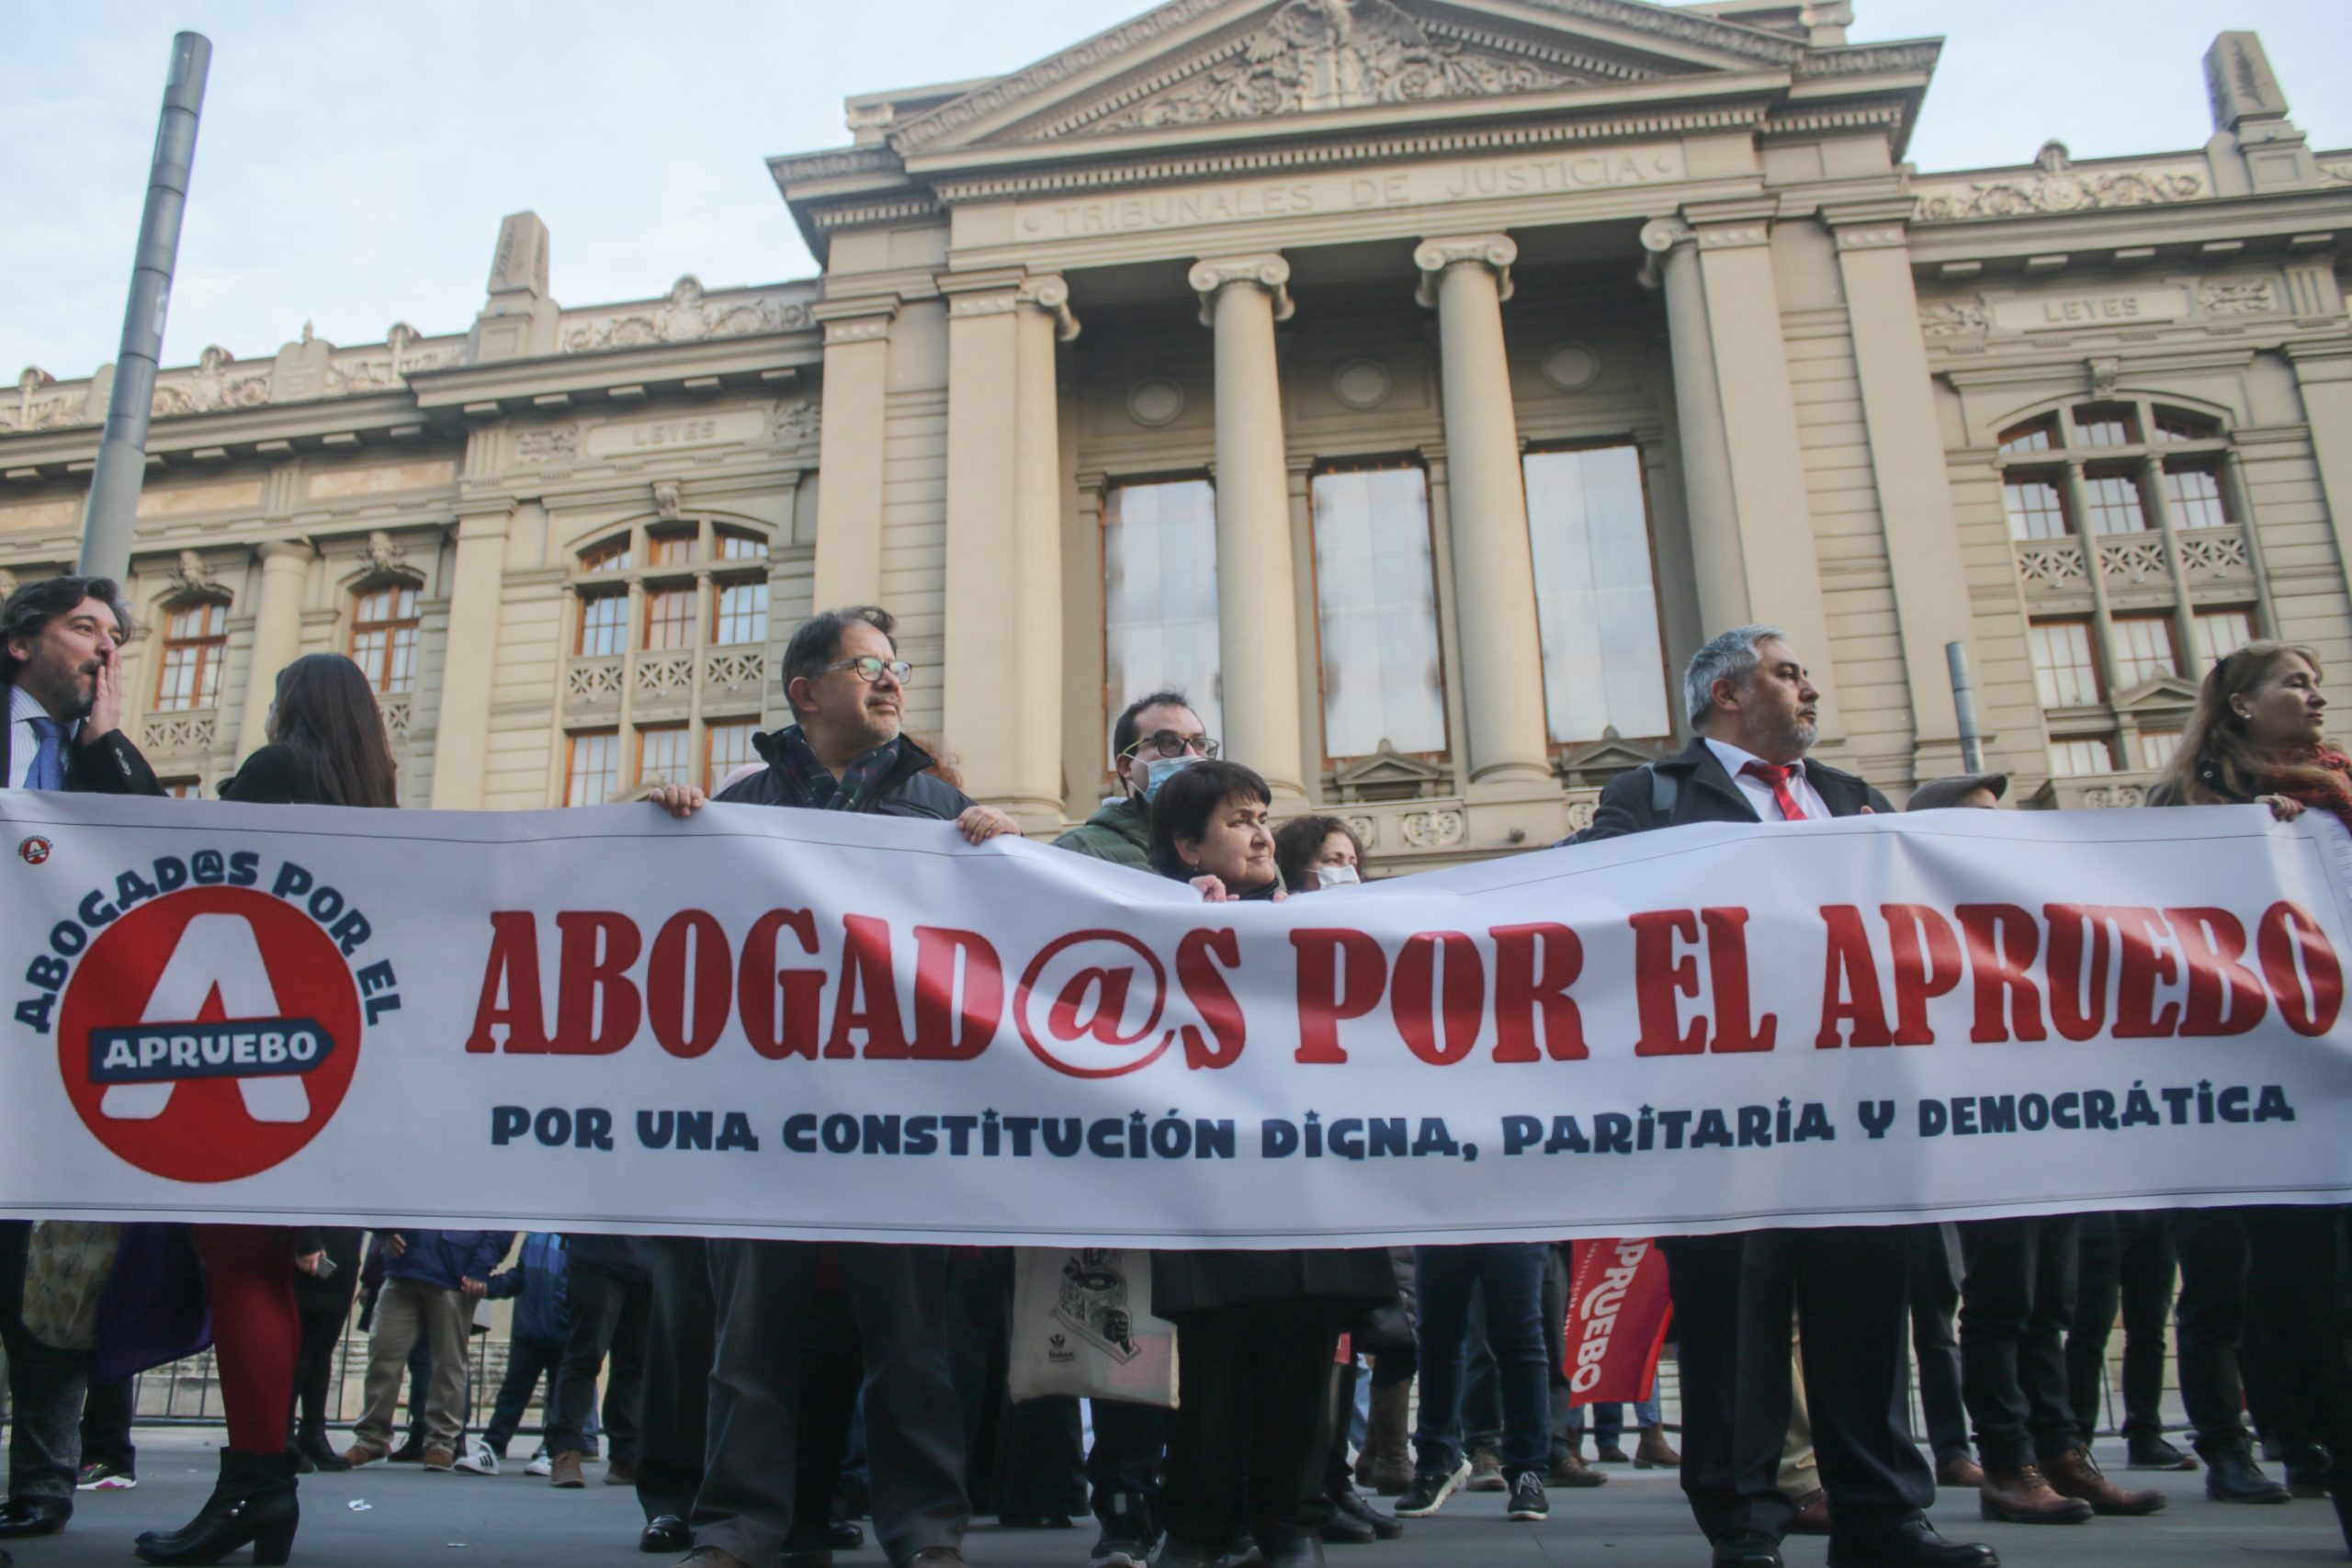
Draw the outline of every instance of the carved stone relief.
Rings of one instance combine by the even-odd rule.
[[[1945,337],[1986,331],[1989,323],[1988,312],[1980,302],[1951,302],[1923,307],[1918,313],[1922,333],[1928,338]]]
[[[1332,378],[1333,394],[1344,406],[1360,411],[1374,409],[1386,399],[1393,387],[1393,378],[1387,367],[1378,360],[1370,358],[1354,358],[1339,367]]]
[[[563,353],[589,352],[805,329],[813,324],[807,304],[771,298],[728,301],[708,301],[701,283],[689,274],[679,278],[662,302],[643,309],[594,318],[567,326],[560,344]]]
[[[575,425],[564,425],[521,431],[515,436],[515,450],[520,460],[526,463],[549,463],[576,457],[579,449],[580,433]]]
[[[2230,316],[2272,312],[2279,309],[2272,283],[2266,279],[2205,282],[2199,286],[2199,303],[2207,315]]]
[[[1589,388],[1600,377],[1602,364],[1597,352],[1589,343],[1573,340],[1556,344],[1547,352],[1542,363],[1542,373],[1548,383],[1560,391],[1572,393]]]
[[[1539,62],[1432,39],[1419,22],[1388,0],[1289,0],[1266,25],[1192,80],[1145,102],[1095,121],[1088,130],[1112,131],[1261,118],[1339,108],[1539,90],[1582,79]]]
[[[1138,379],[1129,388],[1125,400],[1127,413],[1138,424],[1150,429],[1168,425],[1181,415],[1187,400],[1182,382],[1164,375],[1150,375]]]
[[[2203,198],[2211,194],[2204,177],[2186,164],[2097,172],[2077,171],[2062,142],[2045,142],[2031,172],[1999,179],[1922,184],[1915,217],[1917,221],[1943,221],[2070,212],[2087,209],[2159,204]]]

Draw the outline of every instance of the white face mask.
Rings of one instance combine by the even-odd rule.
[[[1171,758],[1155,758],[1148,763],[1146,771],[1145,796],[1148,801],[1154,799],[1161,787],[1173,773],[1204,760],[1196,756],[1188,754]]]
[[[1333,864],[1315,868],[1314,873],[1319,890],[1328,890],[1341,886],[1360,885],[1362,880],[1355,866],[1341,864]]]

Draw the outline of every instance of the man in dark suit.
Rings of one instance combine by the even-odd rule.
[[[1998,1559],[1988,1547],[1945,1541],[1923,1517],[1935,1494],[1932,1472],[1909,1434],[1901,1377],[1907,1328],[1908,1227],[1836,1226],[1666,1238],[1679,1345],[1684,1420],[1683,1489],[1713,1548],[1713,1568],[1781,1568],[1779,1542],[1795,1517],[1795,1503],[1775,1484],[1792,1411],[1792,1324],[1803,1314],[1807,1404],[1831,1517],[1830,1568],[1994,1568]],[[1807,760],[1816,736],[1818,692],[1783,631],[1753,624],[1719,634],[1695,654],[1684,675],[1684,696],[1697,739],[1679,754],[1612,780],[1581,842],[1699,822],[1755,823],[1890,811],[1889,803],[1858,776]]]
[[[802,1354],[819,1269],[819,1247],[808,1242],[714,1239],[707,1243],[718,1319],[709,1388],[705,1470],[685,1529],[695,1545],[678,1568],[754,1568],[781,1560],[786,1568],[830,1564],[826,1519],[795,1517]],[[974,802],[931,772],[934,760],[900,733],[905,687],[913,671],[897,656],[888,613],[865,606],[822,613],[797,630],[783,658],[784,690],[797,723],[755,742],[770,766],[721,792],[720,802],[805,809],[839,810],[953,821],[972,843],[1019,829],[1005,813]],[[891,1244],[836,1244],[831,1250],[857,1327],[866,1371],[864,1396],[876,1535],[899,1568],[958,1568],[969,1506],[966,1494],[963,1425],[939,1331],[948,1295],[947,1248]],[[673,816],[686,818],[706,802],[700,789],[670,784],[650,797]],[[647,1549],[674,1543],[673,1520],[657,1519],[646,1531]]]
[[[25,584],[0,607],[0,687],[6,698],[6,724],[0,728],[0,784],[9,788],[159,795],[163,792],[146,761],[123,733],[119,646],[128,635],[129,618],[115,583],[104,578],[58,577]],[[8,1496],[0,1506],[0,1538],[48,1534],[62,1529],[73,1511],[79,1458],[79,1423],[87,1373],[87,1354],[54,1348],[32,1337],[20,1318],[30,1222],[0,1220],[0,1343],[5,1343],[14,1421],[9,1451]]]

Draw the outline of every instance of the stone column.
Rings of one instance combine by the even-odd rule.
[[[1706,374],[1717,391],[1747,608],[1741,619],[1777,623],[1790,633],[1821,688],[1820,728],[1832,760],[1843,745],[1828,629],[1770,243],[1770,223],[1779,201],[1767,197],[1692,205],[1682,214],[1698,237],[1696,261],[1704,300]],[[1684,371],[1678,355],[1678,384]]]
[[[1751,620],[1720,389],[1717,384],[1695,232],[1679,219],[1660,219],[1645,225],[1639,239],[1652,258],[1644,265],[1643,281],[1664,288],[1693,571],[1704,636]]]
[[[819,301],[810,314],[822,322],[825,341],[820,434],[820,482],[813,583],[814,609],[875,603],[880,597],[884,441],[890,329],[900,300],[892,296]]]
[[[2289,346],[2285,351],[2295,374],[2333,537],[2338,552],[2338,570],[2352,591],[2352,344],[2341,341]],[[2237,514],[2253,538],[2254,528],[2251,510],[2241,508]]]
[[[970,793],[1013,814],[1027,829],[1057,829],[1062,813],[1061,472],[1056,344],[1078,333],[1063,278],[994,275],[942,281],[949,299],[949,378],[943,722],[949,746],[960,756]]]
[[[431,806],[437,809],[480,809],[483,803],[491,702],[494,679],[505,547],[511,514],[504,502],[496,510],[460,514],[450,581],[448,629],[444,650],[443,682],[436,725]]]
[[[1835,236],[1902,646],[1913,726],[1912,777],[1922,780],[1959,771],[1962,764],[1945,647],[1954,641],[1969,643],[1973,619],[1964,585],[1967,580],[1941,457],[1943,439],[1933,403],[1933,383],[1920,333],[1906,228],[1911,201],[1902,197],[1824,209],[1823,216]]]
[[[302,602],[314,550],[307,541],[271,541],[258,547],[261,573],[237,744],[239,759],[260,748],[266,740],[267,717],[274,700],[277,673],[300,655]]]
[[[1518,251],[1510,237],[1497,233],[1423,240],[1413,256],[1422,276],[1417,298],[1438,311],[1442,344],[1442,389],[1448,468],[1454,590],[1460,609],[1458,649],[1466,699],[1470,782],[1476,784],[1549,780],[1541,652],[1523,480],[1500,305],[1512,292],[1509,269]]]
[[[1277,254],[1204,259],[1191,268],[1190,284],[1202,297],[1202,321],[1214,329],[1216,543],[1220,655],[1227,753],[1263,774],[1283,807],[1303,802],[1296,607],[1280,384],[1273,328],[1295,310],[1287,291],[1288,263]]]

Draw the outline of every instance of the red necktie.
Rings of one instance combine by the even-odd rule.
[[[1797,765],[1772,764],[1758,761],[1750,761],[1743,767],[1743,773],[1758,777],[1768,784],[1785,820],[1806,820],[1806,814],[1789,787],[1789,780],[1800,771]]]

